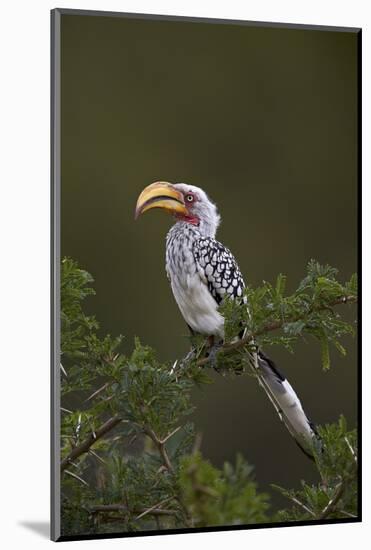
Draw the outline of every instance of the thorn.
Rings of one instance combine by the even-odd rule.
[[[65,473],[76,479],[86,486],[90,487],[86,481],[76,474],[66,469],[65,468]]]
[[[178,359],[176,359],[173,365],[170,370],[170,371],[171,376],[174,372],[176,368],[178,361]]]

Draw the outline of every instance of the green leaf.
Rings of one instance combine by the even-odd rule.
[[[276,283],[276,294],[279,296],[283,296],[284,292],[285,292],[286,282],[286,276],[280,273],[277,278]]]
[[[327,335],[323,335],[320,340],[321,344],[321,349],[322,367],[324,371],[325,371],[329,370],[330,366],[330,361],[329,344],[328,340],[326,336]]]

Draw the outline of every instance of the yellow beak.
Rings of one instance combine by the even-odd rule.
[[[176,213],[187,214],[188,212],[184,202],[183,194],[179,191],[175,189],[173,185],[167,182],[155,182],[146,187],[141,193],[137,201],[135,213],[135,220],[143,213],[153,208],[161,208],[169,211],[172,213]]]

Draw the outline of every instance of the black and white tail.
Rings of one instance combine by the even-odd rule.
[[[296,393],[272,360],[260,350],[250,355],[251,358],[250,363],[261,385],[265,391],[280,417],[295,440],[298,445],[309,458],[313,459],[313,447],[320,445],[320,440],[315,428],[306,415],[299,399]]]

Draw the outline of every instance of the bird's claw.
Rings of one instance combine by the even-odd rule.
[[[214,343],[209,349],[207,354],[211,367],[217,371],[221,370],[218,367],[218,354],[223,344],[221,343]]]

